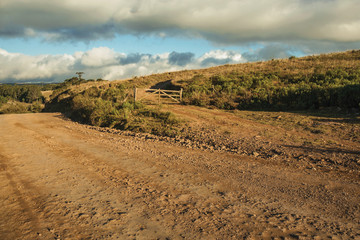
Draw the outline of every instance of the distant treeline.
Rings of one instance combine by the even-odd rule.
[[[43,101],[43,97],[42,96],[41,91],[43,87],[40,85],[0,85],[0,102],[4,103],[8,101],[9,100],[14,100],[22,102],[31,103],[35,101]]]
[[[93,82],[98,81],[96,82],[105,81],[107,80],[100,79],[100,78],[96,80],[94,79],[88,79],[88,80],[76,77],[74,77],[64,80],[64,82],[57,84],[52,87],[53,90],[58,89],[63,89],[69,87],[69,86],[78,85],[89,82]]]
[[[319,68],[312,73],[305,74],[301,72],[289,75],[275,72],[255,72],[243,73],[235,71],[225,74],[206,77],[202,75],[198,75],[192,78],[184,88],[184,99],[185,103],[201,106],[207,106],[212,105],[222,109],[262,109],[285,110],[317,109],[323,107],[359,108],[360,98],[360,69],[349,69],[341,68],[326,70]]]
[[[65,81],[61,83],[37,84],[0,84],[0,103],[5,103],[9,100],[13,100],[21,102],[30,103],[37,101],[44,102],[44,98],[42,95],[41,91],[61,89],[66,88],[73,85],[78,85],[82,83],[90,82],[96,80],[92,80],[79,79],[78,77],[74,77],[69,79],[63,80]],[[103,81],[101,78],[96,81]]]

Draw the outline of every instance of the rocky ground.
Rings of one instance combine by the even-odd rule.
[[[231,111],[226,112],[221,110],[201,108],[191,106],[173,105],[169,106],[164,105],[164,109],[173,113],[179,118],[185,121],[185,125],[177,137],[164,137],[147,134],[122,131],[112,129],[91,127],[100,131],[135,137],[149,141],[161,141],[193,149],[200,149],[212,152],[228,152],[243,156],[253,156],[268,163],[282,164],[298,168],[338,172],[342,172],[349,176],[357,177],[360,170],[360,114],[356,112],[348,114],[338,114],[342,117],[334,117],[322,116],[304,115],[304,113],[275,112]]]
[[[0,144],[0,239],[277,239],[360,239],[360,221],[359,122],[357,117],[337,118],[318,116],[307,116],[296,113],[230,112],[177,105],[169,107],[176,115],[183,118],[187,124],[177,138],[159,137],[148,134],[125,132],[82,125],[66,120],[59,114],[0,115],[0,133],[2,137]]]

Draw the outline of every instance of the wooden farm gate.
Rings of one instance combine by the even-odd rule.
[[[182,87],[179,91],[175,90],[155,89],[148,89],[134,88],[134,100],[137,101],[141,101],[146,99],[148,100],[157,102],[159,105],[161,102],[165,102],[165,100],[169,100],[172,102],[181,103],[183,90]]]

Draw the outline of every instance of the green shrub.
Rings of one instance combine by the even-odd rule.
[[[31,107],[28,107],[29,112],[37,113],[42,111],[44,107],[42,103],[41,105],[41,102],[37,101],[38,102],[34,102],[29,106]]]
[[[63,103],[70,104],[69,108],[62,107],[57,108],[61,110],[67,109],[64,112],[73,120],[96,126],[114,128],[131,131],[151,133],[159,135],[173,136],[177,133],[181,123],[174,115],[168,112],[164,112],[159,109],[148,108],[139,102],[135,102],[124,101],[125,91],[119,88],[102,90],[95,88],[90,88],[73,96],[66,93],[61,93],[53,100],[51,104],[57,103],[60,107]],[[68,96],[65,98],[60,96]]]
[[[3,106],[0,112],[2,114],[6,114],[23,113],[28,113],[29,111],[29,106],[27,104],[23,104],[14,102],[10,104],[8,104],[5,106]]]
[[[292,75],[281,74],[276,72],[260,72],[239,73],[233,71],[227,74],[221,75],[215,75],[207,77],[202,76],[195,76],[184,88],[183,103],[201,106],[207,106],[212,105],[221,109],[271,109],[280,110],[317,109],[323,107],[334,107],[351,108],[358,107],[360,92],[359,88],[360,82],[360,70],[342,68],[328,69],[320,65],[315,67],[312,74],[302,75],[300,72]]]

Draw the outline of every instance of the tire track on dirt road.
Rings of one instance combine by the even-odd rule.
[[[17,159],[12,158],[11,160],[17,163],[19,169],[27,170],[14,174],[14,178],[19,182],[24,182],[19,178],[27,175],[27,179],[37,185],[40,183],[43,185],[39,191],[31,187],[31,184],[23,184],[27,194],[23,194],[23,199],[26,199],[28,209],[33,210],[35,216],[39,216],[44,215],[39,211],[40,203],[45,206],[48,211],[44,218],[40,218],[37,222],[48,223],[44,229],[56,236],[66,236],[75,239],[81,239],[90,237],[95,238],[108,238],[109,234],[107,228],[99,228],[93,229],[87,225],[84,229],[83,224],[79,224],[87,218],[96,218],[92,215],[99,215],[97,223],[102,226],[110,222],[111,216],[106,216],[106,214],[98,214],[91,210],[94,208],[84,200],[80,201],[87,194],[91,195],[91,186],[89,184],[79,191],[75,191],[71,188],[79,185],[79,181],[84,181],[84,177],[76,176],[76,172],[72,171],[71,166],[63,166],[64,159],[60,158],[53,153],[48,151],[44,151],[44,138],[37,139],[33,132],[23,125],[19,123],[14,123],[16,127],[21,129],[21,134],[24,139],[31,135],[31,144],[26,145],[19,147],[29,151],[22,155],[20,153]],[[120,215],[123,213],[110,208],[105,200],[97,199],[94,204],[101,205],[114,215]],[[45,160],[41,164],[37,164],[36,153],[40,155],[44,155]],[[49,197],[47,202],[45,197],[40,201],[35,202],[33,196],[42,196]],[[25,239],[35,239],[35,237],[28,238],[25,234],[25,229],[20,228],[21,235]],[[24,166],[26,164],[30,171],[41,173],[37,176],[36,174],[32,175]],[[47,158],[59,163],[59,165],[53,163],[47,162]],[[41,147],[29,150],[28,146],[32,147],[36,145]],[[47,172],[47,168],[54,168],[51,173]],[[17,130],[9,128],[15,135]],[[11,217],[16,218],[16,211]],[[32,219],[28,219],[27,222],[33,223]],[[75,172],[73,177],[68,175]],[[71,234],[68,233],[68,229],[71,229]],[[44,182],[39,180],[46,180],[44,188]],[[53,190],[48,188],[54,186]],[[33,227],[31,231],[36,232]],[[50,239],[45,237],[42,239]],[[35,200],[40,200],[39,197]]]
[[[360,188],[354,184],[345,189],[341,181],[335,182],[331,190],[336,192],[321,192],[327,186],[323,185],[325,176],[308,175],[284,168],[275,169],[249,158],[239,158],[229,154],[215,153],[193,150],[111,134],[104,134],[74,123],[62,120],[55,114],[27,114],[22,116],[16,115],[0,116],[0,131],[6,141],[0,143],[0,153],[7,157],[4,167],[17,170],[10,173],[17,184],[22,184],[21,180],[26,180],[29,184],[23,198],[28,201],[28,206],[36,216],[39,228],[58,238],[83,239],[147,239],[152,238],[167,239],[232,239],[247,238],[270,239],[275,237],[290,238],[329,238],[337,235],[352,238],[360,234],[360,230],[356,226],[358,216],[354,215],[345,218],[340,211],[332,215],[321,209],[308,209],[313,202],[313,207],[321,206],[320,196],[328,197],[328,206],[337,207],[343,204],[349,204],[349,210],[359,213],[352,201],[356,197],[353,191]],[[31,200],[31,194],[41,196],[38,200],[47,212],[43,214]],[[338,191],[346,191],[348,200],[340,196],[336,201],[331,198]],[[26,221],[18,225],[20,230],[37,232],[28,230]],[[14,198],[13,191],[4,191],[4,198]],[[299,190],[301,176],[308,185]],[[2,206],[6,207],[10,204],[4,200]],[[297,203],[307,198],[309,202]],[[14,208],[18,214],[21,210]]]
[[[60,155],[67,161],[71,161],[71,165],[78,165],[82,166],[76,171],[82,171],[86,176],[102,182],[104,188],[109,188],[110,183],[115,187],[120,188],[119,191],[125,189],[132,198],[127,198],[123,201],[131,202],[131,205],[135,205],[139,204],[144,206],[137,206],[137,208],[148,208],[148,213],[144,213],[141,215],[150,215],[152,211],[156,211],[158,209],[163,209],[172,214],[175,211],[179,213],[182,212],[176,204],[170,204],[168,203],[175,200],[171,195],[177,192],[179,195],[183,190],[173,189],[167,184],[165,187],[158,183],[154,182],[154,179],[146,179],[146,176],[133,172],[129,173],[126,169],[119,169],[119,166],[110,166],[99,158],[90,154],[84,152],[79,149],[58,141],[54,138],[40,134],[26,127],[19,123],[14,124],[26,131],[30,131],[32,136],[38,141],[44,142],[50,150],[56,152],[56,155]],[[139,216],[131,216],[138,222],[142,222],[146,225],[151,225]],[[163,203],[163,202],[167,203],[166,210]],[[159,197],[163,199],[162,201],[158,201]],[[145,200],[147,204],[142,204]],[[130,164],[126,167],[131,168]],[[206,193],[205,197],[209,197]],[[165,222],[164,225],[168,225]],[[104,154],[102,157],[105,158]],[[188,208],[187,206],[184,211]]]
[[[66,191],[56,191],[60,196],[59,200],[63,203],[56,206],[56,210],[62,215],[66,217],[66,219],[69,223],[68,225],[78,226],[80,220],[88,223],[88,231],[82,231],[84,236],[91,236],[91,238],[101,238],[116,237],[116,235],[106,233],[106,229],[111,225],[117,225],[117,234],[123,235],[121,226],[123,222],[114,223],[119,220],[124,213],[124,211],[115,208],[111,205],[120,205],[122,209],[124,204],[118,203],[111,204],[106,197],[98,197],[97,195],[102,194],[106,196],[113,194],[110,186],[111,181],[103,176],[106,172],[105,165],[101,165],[101,160],[95,165],[90,162],[99,160],[90,155],[82,152],[72,146],[56,141],[53,137],[37,133],[27,126],[17,122],[14,125],[21,130],[23,136],[31,136],[34,142],[41,143],[42,151],[47,152],[52,159],[55,156],[61,164],[56,166],[56,170],[57,178],[60,178],[63,183],[63,187]],[[122,192],[121,184],[117,183],[117,191]],[[79,191],[69,189],[73,188],[81,187]],[[94,229],[93,231],[89,231],[91,224]],[[66,235],[66,231],[62,231],[62,235]],[[59,182],[60,179],[54,181]]]
[[[3,183],[0,198],[0,202],[3,204],[7,203],[7,207],[1,207],[2,213],[2,217],[0,221],[0,239],[18,239],[22,238],[29,239],[44,239],[57,238],[57,234],[50,232],[51,228],[45,227],[44,224],[49,215],[50,203],[48,197],[44,194],[36,187],[27,180],[26,176],[16,170],[16,167],[12,166],[8,158],[2,154],[0,154],[0,174],[2,185]],[[12,197],[6,197],[6,194],[12,193]],[[15,212],[19,212],[15,216],[11,216]],[[0,151],[3,152],[1,148]]]
[[[7,159],[4,155],[0,154],[0,167],[3,186],[2,187],[2,193],[7,186],[14,196],[14,200],[13,201],[17,203],[18,207],[20,208],[24,215],[21,217],[24,219],[18,220],[25,222],[30,222],[29,231],[33,230],[38,231],[39,229],[39,224],[38,219],[32,211],[28,204],[25,200],[23,196],[24,194],[20,192],[21,187],[14,179],[14,174],[10,170],[7,163]],[[9,213],[5,211],[1,215],[3,216],[1,222],[1,228],[0,237],[5,234],[11,233],[13,227],[6,227],[7,221],[4,217]],[[18,233],[12,233],[15,235],[21,235]],[[3,194],[1,194],[1,198],[4,198]],[[5,180],[4,178],[5,175]]]
[[[286,194],[289,194],[294,196],[299,193],[304,194],[302,195],[307,195],[311,194],[311,191],[308,189],[304,189],[305,192],[304,193],[296,191],[291,191],[289,192],[290,189],[285,189],[285,188],[283,189],[279,189],[282,191]],[[212,172],[214,168],[215,169],[215,171],[219,169],[215,168],[214,167],[214,164],[212,165],[208,165],[209,169]],[[225,186],[225,184],[228,189],[230,184],[231,186],[231,182],[228,181],[228,182],[222,184]],[[206,177],[201,180],[198,180],[203,182],[205,181]],[[231,169],[227,169],[227,170],[229,173]],[[325,197],[327,195],[325,191],[324,194]],[[218,179],[217,179],[213,181],[220,180]],[[254,174],[255,174],[255,172],[251,173]],[[137,149],[133,149],[131,150],[135,150]],[[177,161],[179,160],[178,158]],[[223,161],[222,163],[224,163]],[[223,177],[225,177],[224,175]]]

